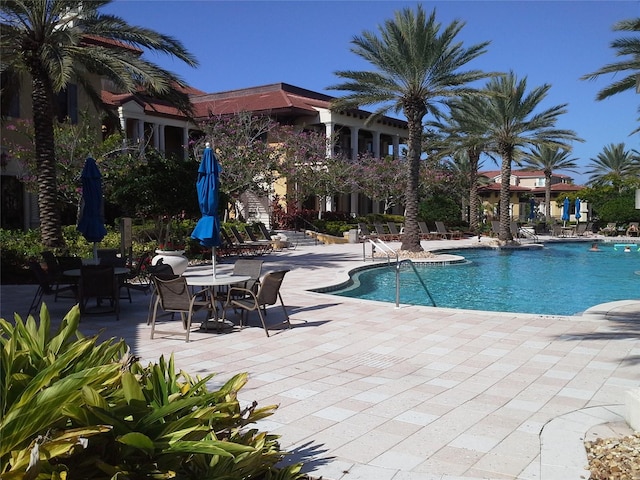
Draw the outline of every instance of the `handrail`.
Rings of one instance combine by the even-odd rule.
[[[518,226],[518,234],[523,236],[525,238],[534,240],[536,243],[538,240],[538,238],[534,230],[534,233],[533,233],[526,229],[520,226],[519,228]]]
[[[399,308],[400,292],[400,268],[402,264],[406,263],[410,264],[413,271],[430,299],[433,306],[436,307],[436,303],[423,280],[416,269],[415,265],[411,259],[405,259],[400,262],[398,252],[393,249],[379,238],[367,238],[363,243],[363,261],[366,261],[366,252],[365,247],[367,242],[372,245],[372,259],[374,259],[375,248],[378,247],[386,256],[388,265],[391,266],[391,257],[395,255],[396,273],[396,308]]]
[[[390,264],[391,256],[395,256],[396,261],[397,263],[399,258],[397,252],[382,240],[378,238],[366,238],[365,242],[363,242],[363,261],[367,260],[366,259],[366,254],[365,247],[367,242],[372,245],[372,259],[374,259],[375,250],[376,246],[386,255],[388,264]]]
[[[396,270],[396,308],[399,308],[399,287],[400,283],[399,278],[400,265],[404,263],[409,263],[426,293],[431,301],[432,305],[436,308],[436,304],[426,285],[416,269],[415,265],[411,259],[405,259],[397,263]]]
[[[316,245],[318,244],[318,236],[317,234],[320,233],[318,228],[311,222],[301,216],[297,214],[294,214],[293,217],[295,221],[294,227],[295,226],[296,231],[297,230],[298,224],[298,220],[300,220],[305,224],[311,227],[306,229],[311,230],[316,233],[313,238]]]

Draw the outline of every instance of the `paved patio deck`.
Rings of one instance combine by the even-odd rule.
[[[337,297],[307,291],[347,280],[348,271],[363,264],[361,244],[299,247],[266,256],[263,271],[290,266],[281,290],[294,327],[267,338],[252,314],[251,328],[224,334],[194,331],[188,344],[181,338],[161,337],[150,341],[146,323],[149,296],[135,291],[133,304],[123,299],[119,323],[108,317],[86,317],[80,327],[86,335],[105,329],[105,335],[126,339],[134,353],[147,363],[174,352],[177,366],[193,374],[217,373],[213,383],[219,384],[238,372],[249,372],[249,382],[239,396],[244,401],[280,405],[276,414],[259,423],[259,428],[281,435],[281,445],[293,453],[291,461],[305,461],[305,471],[327,480],[424,480],[465,478],[566,480],[588,478],[582,439],[597,432],[624,433],[628,428],[621,417],[625,391],[640,386],[640,299],[595,306],[580,316],[569,317],[472,311],[390,304]],[[14,310],[24,316],[36,286],[1,286],[0,315],[12,319]],[[427,249],[478,244],[478,239],[422,242]],[[70,307],[69,301],[46,298],[53,319],[60,319]],[[275,323],[283,314],[275,307],[266,317]]]

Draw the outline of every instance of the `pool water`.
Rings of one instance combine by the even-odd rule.
[[[594,305],[612,301],[640,298],[640,260],[639,242],[629,253],[613,244],[601,243],[599,252],[589,252],[589,243],[559,243],[546,245],[543,249],[519,250],[469,249],[446,252],[465,257],[468,261],[464,263],[441,266],[414,263],[416,268],[438,307],[558,315],[575,315]],[[360,271],[354,274],[348,287],[330,293],[348,297],[391,302],[395,303],[395,266],[385,266]],[[431,300],[410,266],[403,266],[400,275],[400,304],[432,305]]]

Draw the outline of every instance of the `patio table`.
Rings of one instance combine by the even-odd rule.
[[[211,303],[214,307],[214,318],[208,319],[201,323],[200,329],[208,330],[212,324],[217,328],[221,327],[217,310],[215,307],[216,297],[216,287],[233,285],[247,282],[252,278],[248,275],[218,274],[214,277],[210,270],[207,274],[192,274],[185,273],[185,277],[189,286],[208,287]]]

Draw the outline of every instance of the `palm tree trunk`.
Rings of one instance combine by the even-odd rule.
[[[405,210],[405,226],[402,238],[401,250],[413,252],[421,252],[423,249],[420,243],[420,232],[418,224],[418,204],[419,200],[418,196],[420,160],[422,150],[421,146],[423,125],[422,127],[422,119],[426,113],[423,106],[416,106],[408,105],[403,108],[408,121],[408,164],[409,169],[407,181],[406,201]]]
[[[500,217],[499,240],[505,242],[512,240],[512,236],[510,230],[510,213],[509,209],[510,201],[510,186],[511,168],[512,160],[510,155],[507,153],[502,155],[501,176],[500,201]]]
[[[551,208],[550,204],[551,200],[551,172],[545,172],[545,222],[550,225],[551,221]]]
[[[470,180],[469,199],[469,217],[470,230],[479,234],[479,223],[478,214],[479,210],[477,190],[478,191],[477,179],[478,177],[478,166],[480,154],[479,150],[476,148],[471,148],[468,152],[470,163],[470,175],[469,182]]]
[[[40,224],[41,239],[44,246],[49,248],[64,247],[64,240],[62,234],[60,215],[60,210],[57,199],[57,187],[54,132],[53,125],[53,109],[51,105],[52,96],[47,86],[47,81],[32,72],[32,79],[33,88],[32,95],[36,161],[38,168],[38,201]]]

